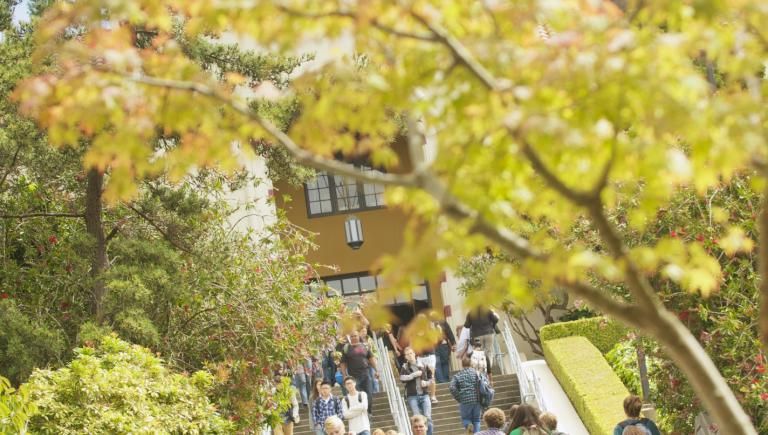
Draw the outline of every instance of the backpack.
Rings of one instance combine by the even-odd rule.
[[[348,408],[350,408],[351,407],[349,397],[348,395],[344,397],[344,399],[346,403]],[[362,394],[363,392],[358,391],[358,402],[361,403],[362,403]]]
[[[635,427],[640,429],[644,435],[652,435],[651,430],[647,426],[646,422],[649,419],[645,418],[642,418],[638,420],[626,420],[618,425],[622,428],[622,434],[627,427]]]
[[[478,379],[476,388],[480,405],[484,408],[488,408],[491,404],[493,400],[496,391],[492,388],[488,379],[484,374],[478,373],[477,374]]]

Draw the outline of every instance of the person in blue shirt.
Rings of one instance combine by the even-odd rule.
[[[623,405],[625,413],[628,418],[618,423],[614,429],[613,435],[623,435],[624,429],[630,426],[635,426],[645,432],[646,435],[661,435],[660,431],[654,422],[647,418],[641,418],[640,414],[642,407],[642,399],[635,395],[631,395],[624,399]]]

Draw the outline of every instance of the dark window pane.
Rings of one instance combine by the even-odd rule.
[[[342,289],[340,280],[328,280],[330,281],[326,281],[326,283],[328,286],[333,288],[341,292]]]
[[[356,209],[360,208],[357,183],[354,179],[343,177],[334,177],[334,181],[336,190],[337,206],[339,211]]]
[[[412,296],[414,300],[427,301],[428,299],[428,295],[426,285],[422,285],[414,287],[413,291]]]
[[[330,200],[330,189],[328,185],[328,175],[322,172],[318,172],[315,178],[307,182],[305,188],[307,192],[308,206],[309,213],[310,215],[333,212]]]
[[[370,292],[371,291],[375,291],[377,287],[375,278],[372,276],[364,276],[360,277],[360,286],[361,290]]]
[[[349,278],[343,279],[343,294],[347,295],[348,294],[357,294],[360,290],[358,278]]]

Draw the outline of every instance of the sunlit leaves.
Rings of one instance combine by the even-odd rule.
[[[732,256],[740,252],[747,253],[751,252],[755,245],[754,241],[748,237],[743,229],[736,227],[732,227],[728,229],[727,234],[719,240],[719,245],[727,255]]]

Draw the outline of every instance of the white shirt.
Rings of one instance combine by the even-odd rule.
[[[366,392],[359,391],[354,395],[348,395],[342,399],[342,412],[344,417],[348,422],[348,431],[357,434],[363,431],[370,431],[370,424],[367,411],[368,403]],[[349,400],[349,406],[346,404]]]

